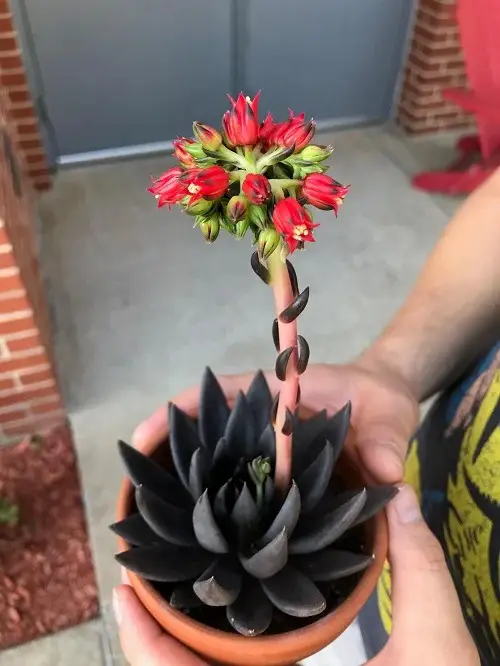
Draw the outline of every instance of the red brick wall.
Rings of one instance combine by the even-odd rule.
[[[24,161],[27,173],[36,189],[41,190],[50,189],[52,181],[39,129],[37,118],[29,89],[20,46],[13,17],[8,0],[0,0],[0,85],[7,93],[6,103],[13,125],[13,138],[19,152],[20,159]]]
[[[441,93],[445,88],[466,87],[467,80],[455,14],[455,0],[419,0],[415,20],[412,39],[406,65],[401,97],[397,117],[398,123],[409,133],[415,134],[470,126],[473,122],[473,118],[451,102],[444,100]]]
[[[38,263],[31,183],[29,177],[29,168],[20,153],[17,122],[10,117],[11,105],[9,92],[0,88],[0,443],[10,443],[26,435],[45,432],[64,421],[66,416],[62,403],[52,356],[49,317]]]

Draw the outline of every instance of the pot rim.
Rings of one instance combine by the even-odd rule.
[[[206,657],[233,664],[231,654],[244,650],[246,661],[238,663],[261,664],[280,664],[305,658],[318,651],[337,638],[354,620],[373,592],[386,560],[388,544],[388,525],[385,509],[365,523],[373,541],[373,562],[365,571],[351,594],[336,608],[321,618],[306,626],[284,633],[250,638],[216,629],[195,620],[175,609],[155,589],[151,583],[137,574],[127,570],[127,575],[132,586],[142,603],[163,628],[187,646]],[[117,521],[122,520],[128,515],[134,487],[127,476],[121,484],[117,506]],[[356,455],[344,449],[340,458],[347,459],[367,484],[374,482],[367,472],[355,465]],[[152,442],[140,447],[140,451],[149,456],[160,447],[163,442]],[[191,417],[197,416],[198,402],[183,410]],[[119,552],[129,549],[129,544],[122,538],[118,536]],[[212,643],[219,645],[217,649],[209,649]],[[228,401],[230,408],[234,406],[234,401]],[[311,409],[304,406],[303,410],[310,413]],[[283,655],[289,655],[288,660],[283,661]]]

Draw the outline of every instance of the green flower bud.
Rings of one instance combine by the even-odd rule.
[[[203,234],[207,242],[210,243],[214,242],[217,238],[219,234],[220,228],[219,216],[215,213],[208,217],[202,217],[204,216],[197,217],[196,222]]]
[[[319,164],[309,164],[311,165],[303,166],[297,165],[294,169],[294,178],[304,179],[307,175],[314,173],[323,173],[328,170],[328,166]]]
[[[270,166],[272,166],[282,161],[291,156],[294,152],[294,146],[286,147],[276,146],[271,149],[257,161],[256,166],[256,170],[261,173]]]
[[[244,237],[248,230],[250,224],[248,218],[240,220],[236,223],[235,228],[235,234],[236,238],[241,239]]]
[[[332,146],[328,146],[308,145],[296,156],[301,160],[312,163],[318,163],[323,161],[331,155],[334,150]]]
[[[217,151],[220,147],[222,143],[222,138],[219,132],[214,128],[210,126],[196,122],[193,122],[193,132],[195,136],[202,145],[205,148],[211,151]]]
[[[261,259],[265,260],[269,258],[274,251],[278,246],[280,242],[280,236],[275,229],[264,229],[260,234],[258,240],[258,249]]]
[[[196,160],[203,159],[207,157],[203,149],[203,146],[199,143],[194,142],[189,144],[187,142],[184,146],[185,150]]]
[[[248,217],[250,222],[254,224],[261,229],[265,228],[268,220],[267,205],[248,205]]]
[[[189,205],[190,197],[186,197],[180,202],[184,209],[187,214],[196,216],[199,215],[207,215],[213,209],[214,203],[205,199],[200,199],[191,205]]]
[[[248,209],[248,203],[247,198],[241,195],[231,197],[228,203],[226,210],[226,214],[230,221],[234,223],[239,221],[246,217]]]

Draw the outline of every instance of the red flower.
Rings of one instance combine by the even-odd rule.
[[[181,163],[186,166],[195,166],[195,161],[193,157],[189,154],[185,148],[185,144],[194,144],[195,141],[188,138],[182,137],[173,142],[173,144],[175,149],[174,154]]]
[[[154,195],[158,201],[159,208],[165,205],[170,206],[179,202],[182,198],[188,194],[188,184],[183,179],[186,172],[180,167],[175,167],[168,170],[157,179],[153,179],[153,186],[147,190]]]
[[[271,187],[268,179],[263,174],[248,174],[244,179],[242,187],[243,192],[252,204],[261,205],[268,201],[271,194]]]
[[[305,208],[294,198],[288,198],[279,200],[274,209],[273,216],[273,220],[276,230],[283,235],[291,253],[297,249],[303,247],[304,242],[315,242],[313,235],[313,229],[320,225],[313,224],[311,216]]]
[[[189,205],[191,205],[202,198],[213,200],[220,198],[228,188],[229,182],[229,174],[220,166],[213,166],[203,169],[192,169],[184,172],[182,179],[187,187],[187,192],[191,195]]]
[[[295,117],[290,109],[290,118],[283,122],[276,124],[274,130],[269,139],[270,145],[278,145],[286,147],[295,146],[295,152],[300,152],[311,140],[315,132],[315,122],[312,120],[306,123],[304,112]]]
[[[259,136],[258,107],[260,92],[252,100],[240,93],[236,101],[231,96],[230,98],[233,108],[224,114],[222,121],[225,138],[229,146],[253,146],[258,142]]]
[[[306,176],[303,182],[302,189],[302,194],[308,203],[318,208],[325,210],[334,210],[336,216],[340,205],[348,192],[349,188],[342,185],[326,174],[317,173],[313,173]]]
[[[270,145],[270,140],[275,129],[276,125],[272,116],[270,112],[268,114],[263,122],[260,127],[259,134],[259,140],[263,143],[266,148]]]

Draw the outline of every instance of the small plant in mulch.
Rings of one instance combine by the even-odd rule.
[[[20,510],[18,505],[9,499],[0,497],[0,525],[5,525],[11,527],[15,527],[19,522],[20,514]]]
[[[282,390],[273,397],[263,374],[258,372],[247,393],[239,395],[235,404],[230,406],[212,371],[206,369],[201,386],[198,411],[194,419],[172,403],[169,407],[169,437],[160,448],[171,457],[168,467],[120,442],[120,452],[136,494],[128,515],[111,527],[130,547],[117,556],[119,563],[153,583],[170,605],[205,624],[251,637],[282,632],[310,623],[338,606],[355,587],[360,573],[373,563],[362,524],[378,513],[396,491],[393,487],[351,487],[337,467],[350,426],[351,404],[346,404],[337,414],[307,413],[300,405],[300,378],[308,366],[310,350],[307,340],[297,332],[297,320],[309,302],[310,288],[301,289],[290,257],[321,238],[312,209],[330,210],[336,215],[350,189],[326,174],[332,147],[312,143],[316,126],[301,113],[276,123],[270,113],[261,124],[258,119],[259,94],[253,99],[240,95],[223,117],[221,131],[198,122],[193,125],[194,138],[182,138],[175,142],[175,154],[180,163],[154,180],[149,190],[156,198],[159,207],[178,205],[209,244],[214,243],[222,232],[239,239],[250,236],[254,249],[249,261],[253,272],[273,291],[276,311],[270,330],[277,353],[275,371]]]

